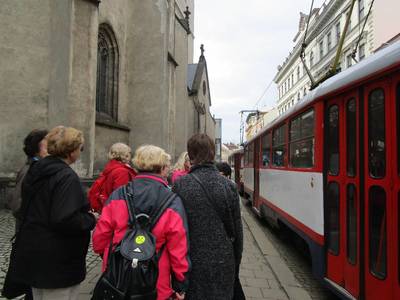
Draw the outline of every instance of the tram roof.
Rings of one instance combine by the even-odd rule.
[[[261,129],[261,131],[244,144],[246,145],[251,142],[276,125],[282,122],[311,103],[315,101],[321,97],[338,91],[362,80],[378,72],[400,63],[400,41],[398,41],[377,52],[358,63],[330,78],[313,90],[312,90],[304,97],[289,109],[287,113],[274,119],[273,121]]]

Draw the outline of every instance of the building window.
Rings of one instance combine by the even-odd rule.
[[[330,31],[327,35],[327,43],[328,53],[331,49],[332,43],[331,35],[331,33]]]
[[[364,0],[358,0],[359,14],[359,19],[361,22],[361,20],[364,16]]]
[[[341,35],[340,22],[336,24],[336,42],[339,43],[340,37]]]
[[[291,88],[291,84],[290,75],[288,78],[288,89],[290,89]]]
[[[117,121],[118,109],[118,87],[119,65],[119,54],[118,47],[115,36],[110,26],[106,24],[101,24],[99,28],[98,39],[97,66],[96,91],[96,110],[103,118],[110,119]]]
[[[347,30],[347,33],[350,33],[352,26],[351,21],[351,17],[350,17]],[[349,13],[346,13],[346,20],[348,17]]]
[[[363,44],[359,46],[359,61],[363,60],[365,57],[365,45]]]
[[[348,56],[347,54],[346,60],[346,64],[347,68],[351,67],[352,65],[352,58],[350,53]]]
[[[292,87],[294,84],[294,75],[292,72],[291,77]]]
[[[313,51],[311,51],[310,56],[310,67],[313,67],[314,63],[314,56]]]
[[[294,106],[294,97],[292,100],[292,104],[291,102],[292,106]]]
[[[319,44],[320,60],[323,58],[324,54],[324,44],[323,39]]]
[[[307,87],[304,87],[303,92],[303,96],[306,96],[307,93],[306,88]]]
[[[314,166],[314,110],[309,110],[291,121],[290,126],[290,164],[292,167],[303,168],[309,168]]]
[[[298,66],[297,69],[297,81],[301,80],[300,79],[300,66]]]
[[[300,101],[301,96],[300,93],[301,92],[298,92],[297,99],[297,101]]]

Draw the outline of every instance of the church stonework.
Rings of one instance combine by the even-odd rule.
[[[3,0],[0,12],[0,80],[0,206],[5,203],[17,172],[26,160],[21,146],[23,139],[29,131],[35,128],[51,128],[57,125],[73,126],[83,131],[85,138],[85,149],[79,162],[73,166],[83,179],[90,179],[97,175],[106,163],[109,146],[116,142],[125,142],[134,149],[143,144],[154,144],[164,148],[175,158],[185,149],[187,139],[196,132],[207,132],[213,139],[215,122],[209,111],[211,103],[205,59],[202,54],[198,63],[191,67],[193,59],[194,0],[149,0],[143,1],[121,0],[36,0]],[[188,72],[196,68],[199,86],[195,92],[189,87]],[[206,89],[203,93],[203,81]]]

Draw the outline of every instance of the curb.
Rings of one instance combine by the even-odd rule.
[[[254,216],[250,215],[246,208],[242,207],[242,218],[247,225],[252,235],[264,257],[266,261],[271,268],[280,286],[287,295],[289,299],[298,300],[310,300],[312,299],[306,290],[302,286],[295,277],[292,271],[288,267],[275,247],[267,237],[254,219]]]

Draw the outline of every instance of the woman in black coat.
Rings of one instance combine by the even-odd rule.
[[[173,189],[182,199],[188,217],[190,248],[190,252],[192,263],[192,270],[189,277],[190,281],[186,299],[190,300],[205,299],[227,300],[244,298],[243,293],[240,297],[234,293],[235,289],[242,292],[238,277],[243,248],[243,234],[240,210],[239,197],[234,183],[221,175],[213,163],[215,151],[214,143],[206,134],[197,134],[188,141],[188,153],[193,166],[188,175],[184,176],[175,184]]]
[[[47,136],[49,156],[33,164],[26,175],[22,187],[21,226],[16,243],[16,273],[20,281],[32,287],[33,299],[74,299],[78,297],[79,284],[84,280],[86,273],[85,260],[90,238],[90,232],[95,226],[95,217],[89,212],[89,205],[81,185],[79,177],[70,166],[78,159],[83,148],[83,133],[75,129],[60,126],[51,130]]]

